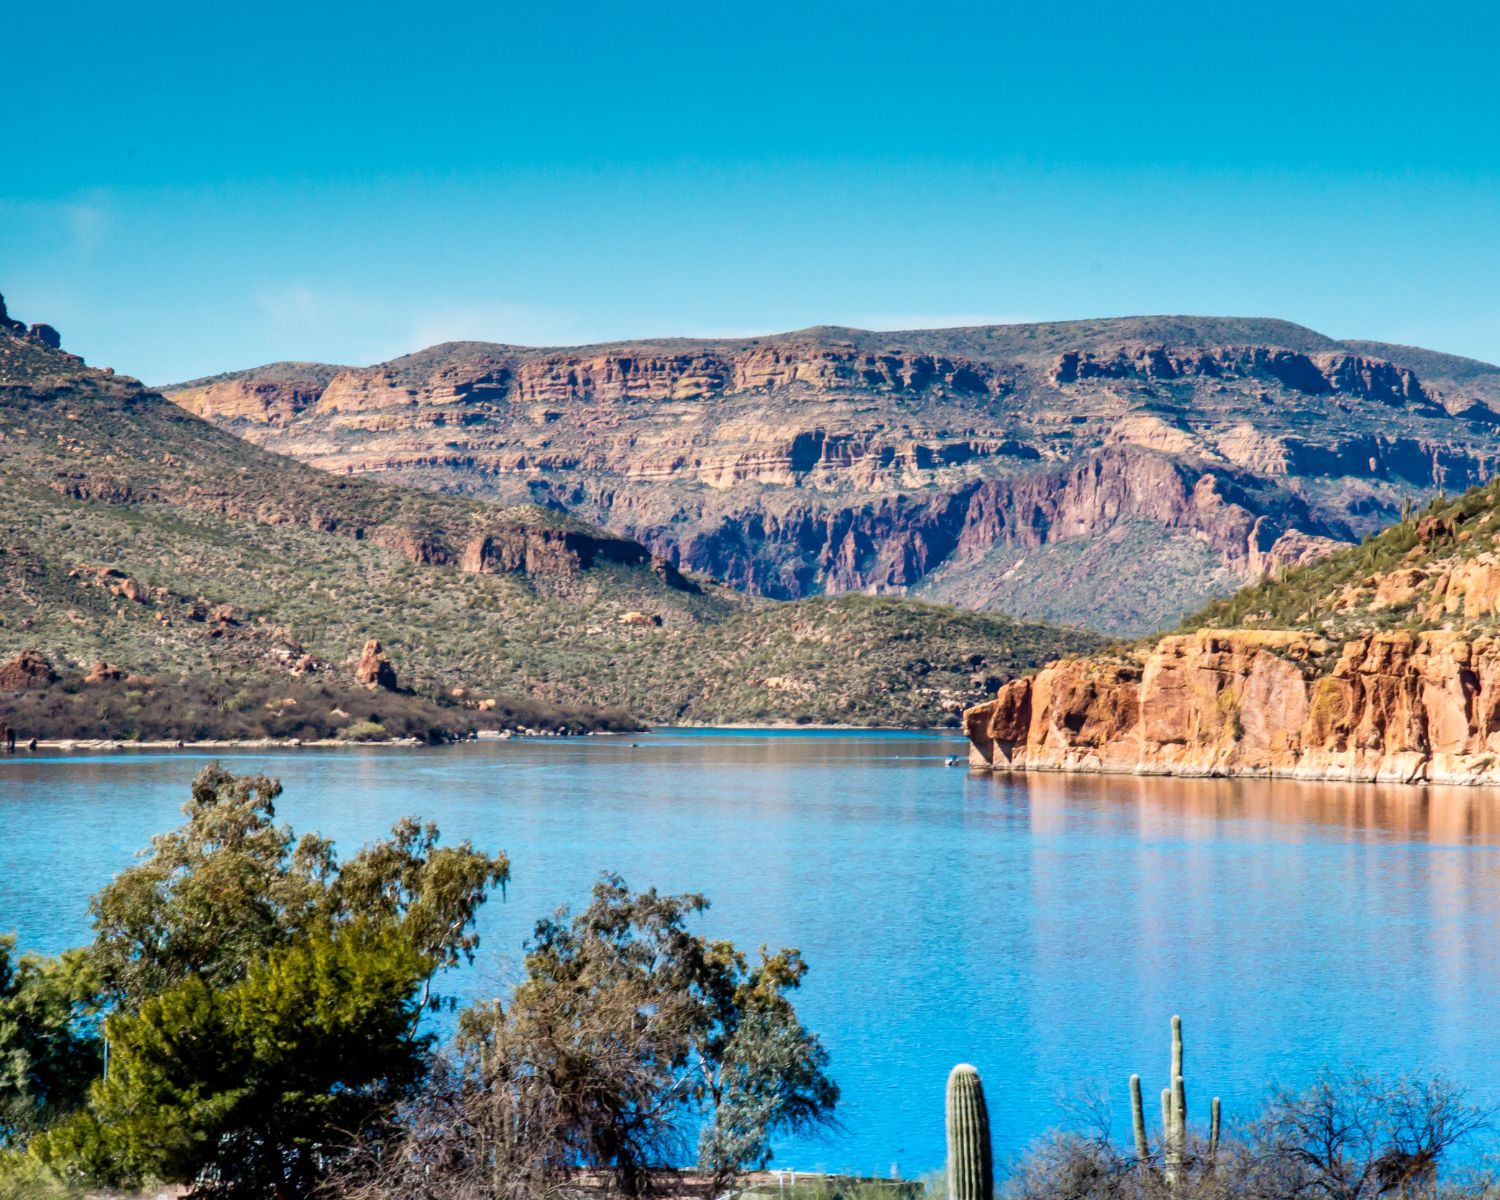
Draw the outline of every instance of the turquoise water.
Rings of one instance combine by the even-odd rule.
[[[943,1159],[942,1085],[953,1062],[974,1061],[985,1076],[1001,1156],[1076,1116],[1078,1100],[1097,1091],[1112,1102],[1116,1133],[1126,1134],[1125,1083],[1138,1070],[1148,1090],[1166,1084],[1169,1015],[1185,1017],[1190,1091],[1201,1115],[1211,1094],[1223,1096],[1228,1121],[1277,1083],[1297,1084],[1328,1063],[1441,1072],[1472,1088],[1476,1100],[1500,1103],[1500,799],[1489,792],[1284,783],[1035,777],[1006,781],[942,765],[962,745],[936,735],[704,732],[617,739],[527,740],[427,750],[306,751],[224,755],[236,769],[266,771],[286,784],[278,815],[351,851],[409,812],[438,821],[445,835],[508,851],[514,866],[508,896],[484,911],[480,962],[452,990],[491,996],[514,977],[519,950],[534,919],[562,903],[581,904],[598,871],[619,870],[633,886],[704,891],[715,901],[704,928],[746,944],[799,945],[812,967],[799,1007],[825,1039],[845,1095],[840,1134],[779,1146],[780,1165],[917,1174]],[[50,952],[87,939],[86,899],[157,832],[176,825],[189,781],[207,758],[184,752],[0,761],[0,929],[18,929],[22,945]]]

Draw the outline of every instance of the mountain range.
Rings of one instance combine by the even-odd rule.
[[[141,384],[65,352],[55,329],[14,321],[0,302],[0,587],[0,649],[17,658],[0,673],[0,699],[64,688],[73,698],[108,694],[118,736],[140,735],[153,688],[187,680],[224,715],[273,706],[336,705],[334,692],[307,692],[308,679],[388,690],[392,672],[407,691],[463,706],[477,721],[517,697],[585,712],[613,708],[653,722],[823,722],[922,726],[957,723],[959,712],[1011,676],[1056,654],[1100,644],[1096,635],[895,598],[852,596],[783,601],[747,595],[705,575],[687,573],[634,540],[600,530],[554,508],[506,505],[317,469],[227,433]],[[157,713],[152,729],[171,735],[171,719]]]
[[[341,476],[369,476],[445,494],[538,505],[638,542],[671,568],[710,575],[742,593],[786,600],[854,592],[896,594],[1132,636],[1164,628],[1240,585],[1354,542],[1432,496],[1487,480],[1500,456],[1500,367],[1417,348],[1331,338],[1283,320],[1198,317],[1143,317],[886,333],[831,327],[746,339],[664,339],[574,348],[529,348],[477,342],[447,343],[370,367],[285,362],[167,386],[162,392],[187,410],[246,440]]]

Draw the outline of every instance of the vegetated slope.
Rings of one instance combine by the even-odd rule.
[[[123,675],[184,677],[228,698],[244,690],[240,681],[290,677],[348,681],[367,638],[382,641],[403,682],[434,698],[463,687],[467,700],[509,696],[565,706],[622,707],[653,721],[829,720],[891,724],[949,724],[987,686],[1064,648],[1094,644],[1089,635],[905,602],[851,598],[786,605],[745,597],[707,580],[689,580],[635,542],[600,532],[553,510],[499,505],[323,473],[224,433],[131,380],[89,367],[4,318],[0,309],[0,474],[6,498],[0,524],[0,649],[5,656],[32,646],[72,677],[103,661]]]
[[[675,566],[709,573],[748,593],[787,598],[855,591],[905,593],[1131,634],[1165,628],[1203,602],[1271,569],[1311,558],[1393,520],[1404,501],[1488,479],[1500,449],[1500,368],[1414,348],[1338,341],[1286,321],[1201,317],[1149,317],[890,333],[828,327],[750,339],[665,339],[589,347],[538,349],[474,342],[448,343],[366,369],[280,364],[171,386],[169,396],[241,436],[339,474],[377,474],[432,490],[546,504],[640,541]],[[1082,564],[1111,587],[1077,587]]]
[[[1266,774],[1313,778],[1413,782],[1500,783],[1500,481],[1431,504],[1361,543],[1214,601],[1184,623],[1183,631],[1124,649],[1051,664],[1035,677],[1004,684],[995,699],[965,714],[975,765],[1001,769],[1107,770],[1185,774]]]

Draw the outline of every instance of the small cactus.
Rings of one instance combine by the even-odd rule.
[[[948,1164],[948,1200],[993,1200],[993,1163],[988,1113],[978,1069],[968,1064],[959,1064],[952,1069],[947,1082],[946,1113]]]

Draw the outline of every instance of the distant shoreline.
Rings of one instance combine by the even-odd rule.
[[[163,740],[132,741],[108,739],[38,739],[35,751],[87,752],[189,750],[283,750],[341,748],[437,748],[474,741],[499,741],[521,739],[571,739],[583,737],[621,738],[628,734],[615,731],[591,731],[578,734],[562,734],[551,731],[522,732],[516,731],[482,732],[479,737],[434,745],[417,738],[354,741],[339,739],[214,739],[191,741]],[[959,737],[959,732],[940,728],[835,724],[801,724],[787,723],[666,724],[628,735],[635,736],[652,732],[719,730],[738,732],[786,732],[903,733]],[[30,748],[23,744],[10,756],[0,756],[1,761],[23,757]]]

